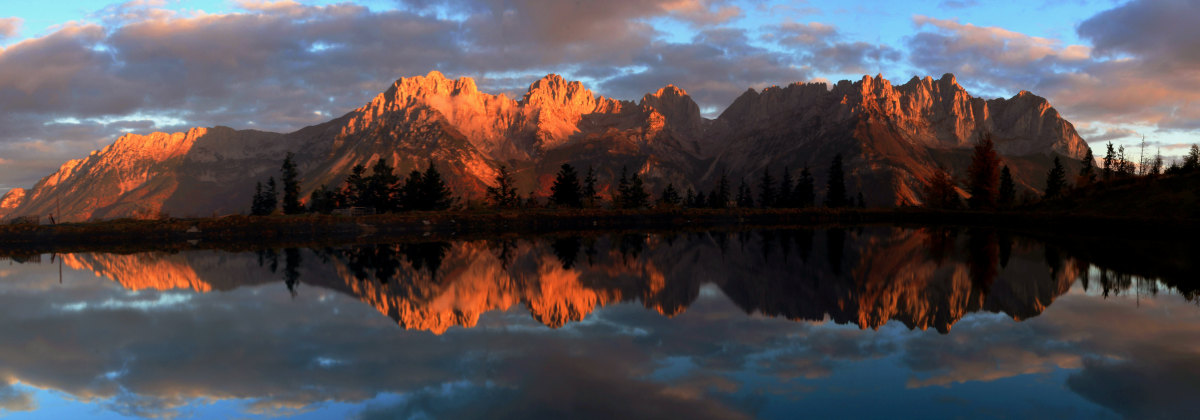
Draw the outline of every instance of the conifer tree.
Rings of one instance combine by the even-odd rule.
[[[1082,162],[1083,166],[1080,170],[1076,183],[1078,187],[1082,187],[1090,185],[1096,181],[1097,174],[1096,174],[1094,158],[1091,148],[1088,147],[1084,158]]]
[[[627,209],[638,209],[648,206],[649,195],[645,190],[643,181],[637,172],[634,172],[630,178],[626,189],[626,193],[621,199],[622,206]]]
[[[740,182],[735,200],[736,206],[740,208],[750,208],[754,206],[754,202],[752,192],[750,188],[747,184],[744,179]]]
[[[583,182],[583,200],[588,207],[595,207],[599,198],[597,187],[597,179],[593,167],[589,165],[587,174]]]
[[[855,204],[859,208],[865,208],[866,206],[864,197],[863,192],[859,191],[856,196],[857,200]]]
[[[556,205],[562,207],[570,207],[575,208],[582,207],[582,195],[577,173],[573,167],[569,164],[563,163],[551,188],[551,192],[550,201]]]
[[[830,167],[826,191],[825,206],[831,208],[836,208],[845,207],[847,202],[843,165],[843,159],[841,154],[837,154],[833,159]]]
[[[1102,175],[1104,181],[1110,181],[1114,176],[1117,169],[1117,156],[1113,145],[1110,141],[1107,145],[1107,151],[1103,161]]]
[[[1200,169],[1200,146],[1193,144],[1190,148],[1188,153],[1185,157],[1182,166],[1183,172],[1191,172]]]
[[[427,168],[421,179],[421,191],[423,210],[445,210],[450,208],[454,201],[452,193],[443,180],[432,160],[430,160]]]
[[[252,199],[251,211],[251,215],[258,216],[269,214],[265,209],[263,186],[261,181],[256,182],[255,192]]]
[[[957,192],[954,187],[953,179],[944,167],[939,167],[934,173],[929,182],[926,186],[923,194],[926,207],[941,209],[955,209],[961,207],[961,201]]]
[[[710,193],[708,203],[708,207],[718,209],[722,209],[727,208],[731,195],[731,189],[726,172],[721,174],[723,175],[719,179],[718,183]]]
[[[488,186],[486,192],[486,196],[495,208],[511,208],[516,207],[519,201],[518,193],[513,185],[514,181],[506,166],[501,164],[494,180],[497,186]]]
[[[266,189],[265,188],[263,199],[263,209],[265,210],[265,214],[270,214],[274,212],[278,205],[278,194],[274,177],[269,177]]]
[[[692,208],[697,207],[696,202],[696,193],[692,188],[688,188],[688,189],[684,198],[684,206]]]
[[[297,170],[294,160],[294,153],[288,152],[281,167],[281,180],[283,183],[283,196],[282,209],[284,214],[299,214],[303,212],[305,208],[299,202],[300,188]]]
[[[778,192],[777,207],[787,208],[791,208],[795,207],[794,192],[794,181],[787,166],[785,166],[781,179]]]
[[[396,211],[401,208],[398,190],[399,179],[394,173],[394,169],[388,162],[386,158],[381,158],[372,167],[372,174],[364,180],[366,185],[364,191],[363,200],[367,207],[373,208],[379,213]]]
[[[310,194],[309,205],[308,212],[323,214],[330,214],[337,206],[337,193],[329,188],[325,185],[321,185]]]
[[[1065,171],[1058,156],[1056,156],[1054,160],[1054,165],[1047,175],[1047,181],[1045,193],[1045,199],[1059,198],[1066,188]]]
[[[625,204],[621,201],[629,195],[630,182],[628,178],[627,167],[622,165],[621,175],[618,181],[616,191],[612,194],[613,208],[627,208]]]
[[[663,190],[657,203],[657,207],[668,208],[678,207],[680,204],[681,198],[678,192],[675,188],[672,183],[669,183]]]
[[[347,177],[345,181],[344,198],[344,204],[349,206],[366,207],[365,202],[363,199],[363,193],[367,187],[365,176],[364,178],[365,168],[362,164],[357,164],[352,168],[351,172]]]
[[[418,169],[413,169],[405,180],[400,190],[400,200],[402,209],[408,211],[423,210],[422,202],[423,198],[422,193],[422,183],[423,175]]]
[[[775,181],[770,173],[769,168],[764,168],[763,174],[759,183],[759,189],[760,193],[758,202],[760,207],[764,208],[775,207],[778,195],[775,186]]]
[[[1007,209],[1012,207],[1015,201],[1015,183],[1010,170],[1006,164],[1001,170],[1000,181],[997,200],[997,206],[1002,209]],[[1081,178],[1083,175],[1081,172]]]
[[[984,133],[975,147],[971,163],[968,169],[968,185],[971,196],[968,201],[970,208],[975,209],[995,209],[998,192],[999,170],[1000,161],[990,134]]]
[[[809,169],[806,166],[801,172],[799,181],[797,182],[793,196],[797,207],[805,208],[812,207],[815,203],[815,181]]]

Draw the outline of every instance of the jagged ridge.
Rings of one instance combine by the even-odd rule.
[[[367,104],[332,121],[284,134],[216,127],[172,134],[126,135],[104,149],[68,163],[29,190],[13,190],[0,201],[0,216],[47,215],[60,210],[65,220],[160,215],[200,216],[244,212],[255,183],[275,174],[285,152],[296,152],[305,196],[320,185],[338,185],[353,166],[387,157],[402,174],[433,160],[446,175],[453,189],[466,199],[479,199],[501,163],[514,168],[519,188],[546,193],[554,173],[562,163],[596,167],[603,185],[615,179],[623,166],[640,173],[655,191],[672,182],[679,188],[709,189],[720,174],[751,180],[766,169],[811,167],[820,182],[834,153],[846,156],[851,192],[863,191],[871,205],[919,204],[917,192],[938,164],[949,163],[952,171],[962,171],[961,158],[980,132],[990,132],[1022,185],[1035,190],[1053,154],[1082,158],[1086,144],[1046,100],[1024,91],[1010,99],[985,100],[971,97],[949,73],[936,81],[929,77],[894,86],[880,76],[835,85],[801,84],[746,91],[713,121],[702,117],[696,103],[682,89],[669,85],[635,103],[597,96],[581,84],[552,74],[532,83],[521,100],[480,92],[471,78],[448,79],[436,71],[424,76],[402,78]]]

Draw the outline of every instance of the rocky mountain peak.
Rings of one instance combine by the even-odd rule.
[[[557,74],[550,74],[531,84],[528,91],[522,100],[522,104],[532,108],[554,108],[580,114],[592,113],[596,106],[598,101],[595,95],[578,81],[567,81]]]
[[[673,85],[667,85],[654,93],[644,95],[640,103],[643,108],[663,115],[669,124],[682,134],[694,134],[700,129],[704,121],[697,104],[684,90]]]
[[[26,190],[22,188],[13,188],[1,197],[0,198],[0,218],[4,217],[18,207],[23,201],[26,195]]]

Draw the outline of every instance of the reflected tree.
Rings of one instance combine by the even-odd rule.
[[[564,270],[569,270],[573,268],[576,262],[582,243],[581,237],[576,236],[559,238],[552,241],[551,246],[553,252],[560,262]]]

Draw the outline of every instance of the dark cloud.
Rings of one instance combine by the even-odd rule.
[[[1080,129],[1079,132],[1084,139],[1089,142],[1104,142],[1121,139],[1134,137],[1139,134],[1134,130],[1121,128],[1111,128],[1102,131],[1097,129]]]
[[[887,45],[845,41],[835,27],[815,22],[805,24],[789,22],[774,26],[764,38],[789,48],[798,55],[795,61],[804,63],[819,72],[848,73],[880,73],[884,65],[901,59],[902,55],[899,51]]]

